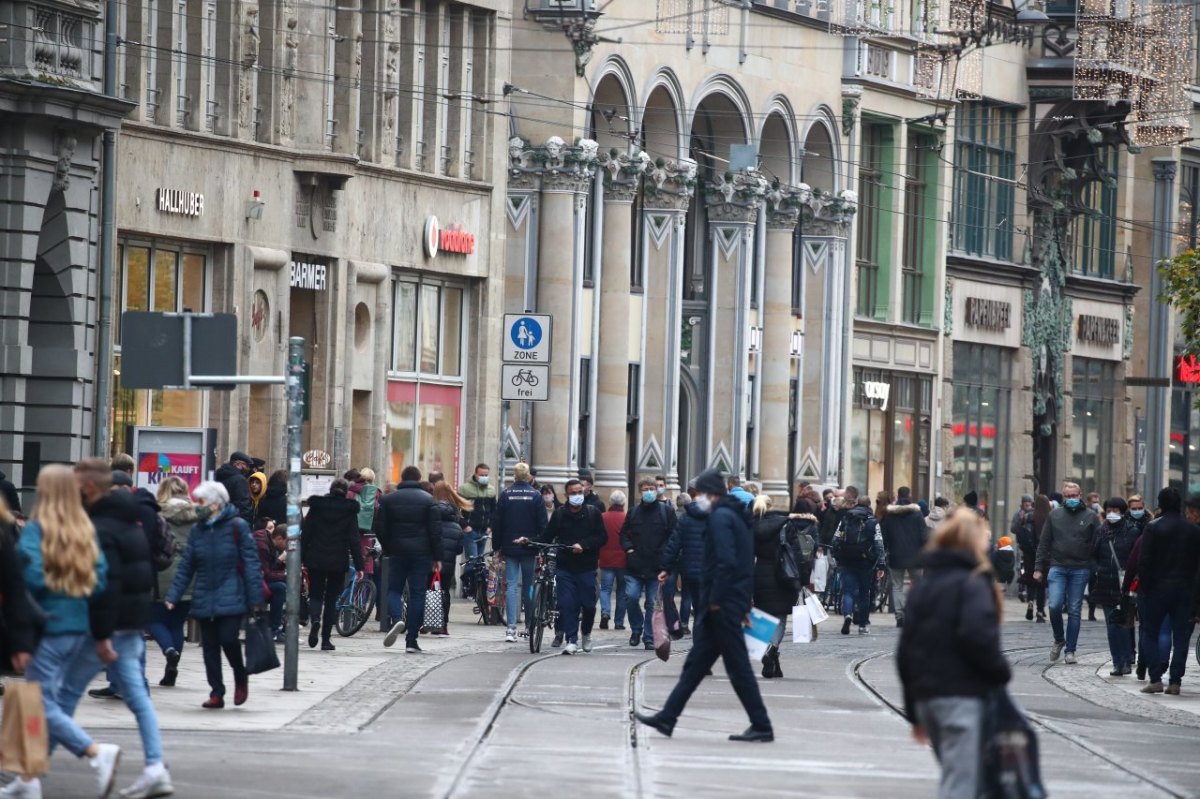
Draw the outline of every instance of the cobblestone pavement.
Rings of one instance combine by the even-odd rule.
[[[930,797],[936,790],[936,766],[929,751],[910,740],[907,725],[887,706],[900,698],[892,655],[898,634],[889,617],[876,615],[873,635],[841,637],[833,619],[813,645],[784,645],[784,680],[759,681],[779,737],[773,745],[734,745],[725,738],[747,722],[721,670],[701,687],[670,740],[630,724],[631,707],[657,707],[674,685],[688,641],[679,642],[672,660],[663,664],[643,649],[628,647],[628,632],[597,631],[594,653],[563,658],[547,642],[541,656],[531,656],[525,643],[504,645],[502,628],[471,625],[464,605],[457,606],[451,639],[429,641],[421,657],[381,648],[377,631],[339,640],[337,653],[303,652],[300,674],[319,673],[332,683],[300,692],[305,700],[276,713],[269,705],[290,702],[271,674],[256,679],[248,709],[262,706],[253,729],[237,726],[240,709],[209,713],[184,707],[164,712],[166,749],[180,797],[538,796],[566,791],[573,797],[704,797],[711,796]],[[1141,684],[1108,685],[1103,622],[1084,622],[1079,666],[1049,665],[1050,626],[1026,623],[1014,602],[1003,632],[1017,674],[1011,690],[1040,729],[1043,771],[1052,797],[1200,797],[1200,765],[1193,696],[1147,698],[1134,693]],[[132,720],[119,704],[96,710],[94,701],[86,712],[111,714],[111,724],[91,724],[98,740],[115,740],[127,747],[126,779],[131,779],[141,754]],[[45,795],[67,799],[93,795],[87,769],[60,752]],[[1183,689],[1200,691],[1193,663]],[[155,688],[155,702],[164,707],[167,691]]]

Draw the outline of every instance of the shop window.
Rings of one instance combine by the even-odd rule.
[[[928,493],[931,425],[932,378],[909,373],[862,369],[855,367],[852,391],[851,434],[851,482],[858,487],[864,496],[882,490],[894,492],[901,486],[909,486],[918,498]]]
[[[1071,432],[1071,480],[1078,483],[1084,493],[1098,492],[1108,497],[1115,487],[1112,482],[1112,471],[1114,452],[1114,429],[1116,366],[1114,362],[1088,358],[1074,357],[1072,369]]]
[[[1102,173],[1100,177],[1087,183],[1082,192],[1081,202],[1088,211],[1076,217],[1073,230],[1074,248],[1073,270],[1082,274],[1111,279],[1115,276],[1117,218],[1116,214],[1117,194],[1116,178],[1119,167],[1119,153],[1116,147],[1104,147],[1099,149],[1096,160]]]
[[[209,312],[209,260],[206,254],[159,242],[144,243],[124,241],[119,246],[120,311]],[[114,327],[116,343],[114,360],[113,451],[126,451],[131,443],[126,436],[129,426],[196,427],[205,425],[206,392],[198,391],[123,389],[120,384],[121,356],[121,318],[118,312]]]
[[[395,281],[394,287],[392,371],[459,379],[462,374],[462,352],[464,316],[464,291],[462,287],[438,282],[404,279]]]
[[[1200,492],[1200,411],[1196,407],[1196,395],[1192,388],[1176,386],[1171,394],[1171,426],[1168,445],[1169,466],[1168,477],[1170,485],[1186,494]]]
[[[959,107],[956,124],[954,187],[955,200],[952,211],[951,242],[953,249],[969,254],[1011,260],[1013,251],[1014,191],[1018,109],[998,106],[983,102],[968,102]]]
[[[1185,161],[1181,163],[1179,172],[1180,196],[1177,214],[1178,223],[1177,246],[1179,250],[1196,249],[1200,229],[1200,164]]]
[[[954,389],[951,424],[953,455],[951,467],[955,502],[960,501],[966,493],[976,490],[982,507],[997,509],[1006,507],[1009,454],[1008,441],[1010,424],[1012,353],[1007,349],[964,342],[954,342]]]

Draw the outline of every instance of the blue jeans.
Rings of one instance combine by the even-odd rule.
[[[1113,618],[1117,608],[1117,604],[1105,604],[1103,608],[1105,618],[1110,654],[1113,660],[1114,670],[1132,667],[1133,652],[1132,647],[1131,630],[1113,623]]]
[[[658,589],[658,582],[656,578],[645,579],[626,573],[625,581],[627,609],[631,630],[635,635],[641,632],[643,641],[647,644],[653,644],[653,632],[650,624],[645,623],[652,614]],[[645,609],[644,614],[640,602],[644,595]]]
[[[185,625],[191,606],[191,600],[182,600],[176,604],[172,610],[167,610],[165,604],[157,601],[152,608],[152,617],[148,627],[148,631],[164,654],[171,648],[182,654],[185,640]]]
[[[678,614],[681,626],[686,628],[694,609],[698,616],[698,610],[695,606],[699,601],[698,596],[701,582],[682,575],[682,589],[677,591],[677,573],[672,573],[662,588],[662,596],[665,604],[673,601],[677,593],[680,597],[680,604]]]
[[[591,634],[595,616],[596,598],[596,576],[594,571],[573,572],[560,568],[557,573],[556,580],[560,618],[560,628],[568,643],[576,643],[580,629],[585,637]]]
[[[504,556],[506,589],[505,594],[506,615],[507,627],[512,628],[517,627],[519,608],[523,605],[527,618],[529,613],[532,599],[531,591],[535,566],[535,555],[526,555]]]
[[[1052,566],[1048,573],[1047,605],[1055,643],[1065,643],[1066,652],[1072,653],[1076,651],[1081,621],[1082,600],[1092,573],[1090,568]],[[1064,636],[1062,616],[1065,604],[1068,616],[1068,620]]]
[[[627,602],[625,588],[625,569],[600,569],[600,604],[602,617],[612,618],[616,626],[624,626]],[[616,609],[615,616],[612,612],[612,595],[614,587],[616,588]]]
[[[110,668],[124,702],[136,719],[143,746],[146,766],[161,763],[163,758],[160,732],[157,716],[151,701],[144,673],[143,661],[145,654],[145,642],[141,631],[118,631],[112,638],[112,644],[118,655],[118,660]]]
[[[1169,662],[1166,653],[1153,648],[1147,653],[1146,658],[1151,682],[1162,682],[1163,675],[1169,671],[1169,683],[1177,685],[1181,683],[1189,653],[1190,638],[1194,630],[1191,612],[1192,597],[1190,591],[1183,587],[1147,590],[1141,593],[1141,605],[1144,626],[1150,631],[1161,630],[1164,624],[1169,624],[1173,644]]]
[[[85,634],[63,634],[44,636],[26,672],[27,680],[41,686],[51,752],[59,743],[77,757],[82,757],[94,741],[72,718],[83,690],[101,668],[94,651],[94,641]]]
[[[842,616],[853,616],[853,623],[861,627],[869,625],[870,621],[870,597],[874,574],[873,564],[848,566],[843,564],[842,569]]]
[[[465,533],[463,538],[464,556],[467,559],[483,554],[485,545],[484,541],[486,533],[474,530],[468,533]]]
[[[390,559],[389,586],[389,606],[395,619],[400,618],[393,611],[398,606],[403,611],[403,595],[406,584],[409,592],[407,624],[405,634],[407,644],[416,643],[420,628],[424,624],[425,594],[433,566],[433,558],[429,556],[411,557],[395,556]]]
[[[277,633],[282,630],[283,624],[283,613],[287,590],[287,585],[283,582],[272,582],[267,585],[269,585],[270,593],[268,600],[269,604],[269,622],[273,632]]]

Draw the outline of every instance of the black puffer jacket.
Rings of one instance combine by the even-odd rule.
[[[760,517],[755,515],[752,528],[755,560],[753,584],[753,602],[755,607],[779,618],[786,617],[797,603],[800,592],[780,582],[778,577],[779,545],[780,530],[788,523],[789,515],[783,511],[769,511]]]
[[[133,495],[124,491],[115,491],[104,494],[88,510],[108,565],[108,579],[105,593],[106,601],[97,606],[107,618],[93,622],[94,629],[121,630],[143,630],[149,622],[152,597],[156,584],[156,572],[152,562],[148,539],[139,525],[137,504]]]
[[[1089,593],[1090,600],[1101,605],[1118,605],[1121,595],[1120,574],[1128,561],[1134,545],[1140,534],[1140,530],[1124,518],[1114,526],[1108,523],[1102,525],[1096,540],[1094,555],[1096,566],[1094,584]]]
[[[676,527],[677,515],[663,503],[655,501],[651,503],[639,503],[629,511],[621,531],[621,544],[627,555],[627,574],[641,579],[653,579],[658,573],[664,549]]]
[[[247,477],[231,463],[225,463],[215,471],[215,480],[225,487],[229,496],[229,503],[235,507],[239,516],[249,524],[253,522],[253,505],[250,495]]]
[[[914,503],[888,505],[881,525],[884,546],[888,554],[888,565],[895,569],[904,569],[911,568],[925,544],[929,531],[919,506]]]
[[[700,510],[694,501],[686,504],[683,514],[677,517],[677,524],[662,552],[660,569],[669,572],[680,572],[690,580],[699,581],[703,573],[705,537],[708,515]]]
[[[915,702],[940,697],[982,697],[995,688],[1007,684],[1011,678],[1011,670],[1000,648],[999,622],[994,585],[990,573],[974,573],[976,561],[969,553],[953,550],[940,550],[924,554],[914,565],[926,568],[926,576],[912,587],[906,603],[905,618],[896,657],[903,689],[906,718],[916,724]]]
[[[286,528],[288,523],[287,504],[287,486],[279,483],[271,484],[269,483],[262,498],[259,502],[253,527],[259,530],[264,520],[269,518],[275,522],[277,526]]]
[[[359,506],[357,502],[344,496],[331,494],[309,498],[309,510],[302,523],[301,554],[304,565],[310,569],[330,571],[346,571],[352,559],[355,569],[361,571],[364,565],[357,521]]]
[[[439,527],[441,539],[441,559],[444,565],[444,569],[452,573],[450,566],[463,551],[464,530],[461,512],[456,506],[449,502],[438,502],[436,505],[439,516]]]
[[[441,555],[441,518],[432,495],[421,488],[419,482],[407,481],[399,484],[396,491],[382,498],[375,515],[374,530],[386,556],[429,557],[436,561]]]

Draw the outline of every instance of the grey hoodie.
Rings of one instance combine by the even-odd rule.
[[[1046,573],[1051,566],[1070,568],[1093,568],[1094,543],[1101,527],[1099,519],[1088,507],[1082,505],[1073,511],[1064,506],[1054,509],[1049,516],[1043,528],[1037,551],[1035,563],[1036,570]]]

